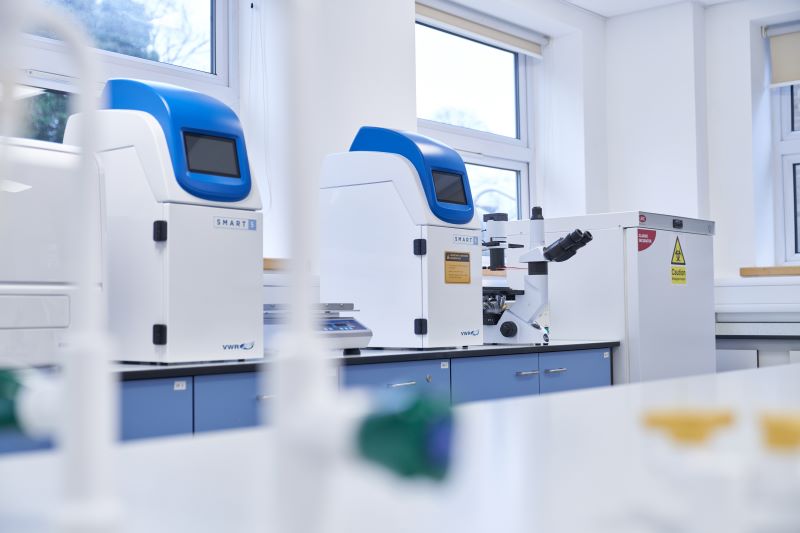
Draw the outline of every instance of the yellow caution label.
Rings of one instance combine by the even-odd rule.
[[[471,274],[470,253],[445,251],[445,283],[450,284],[469,284],[471,281]]]
[[[686,265],[685,259],[680,242],[677,236],[673,252],[671,263],[673,265]]]
[[[681,266],[671,265],[671,276],[672,284],[681,285],[685,285],[687,277],[686,266]]]
[[[678,237],[676,238],[671,261],[671,282],[675,285],[686,285],[687,281],[687,273],[685,257]]]

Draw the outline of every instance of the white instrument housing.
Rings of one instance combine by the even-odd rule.
[[[72,240],[75,236],[77,220],[74,205],[68,200],[74,197],[76,170],[80,163],[80,153],[76,148],[55,143],[24,139],[8,138],[7,143],[6,175],[0,177],[0,293],[0,366],[48,365],[58,362],[58,352],[70,330],[72,301],[76,288],[76,280],[70,277],[70,261],[74,261]],[[101,213],[100,170],[98,166],[92,175],[80,177],[92,182],[96,195],[92,196],[91,210]],[[94,249],[100,250],[102,219],[97,216],[90,227],[83,228],[96,242]],[[91,277],[99,291],[101,279],[101,259],[98,255],[85,261],[92,268]]]
[[[481,301],[481,244],[480,225],[475,216],[465,224],[448,223],[437,217],[430,208],[417,171],[409,160],[398,154],[366,151],[331,154],[324,160],[321,181],[321,222],[320,291],[322,301],[352,301],[359,312],[354,316],[374,331],[370,347],[427,348],[476,345],[483,344]],[[448,282],[445,270],[448,266],[447,253],[456,252],[469,261],[468,276],[458,283]],[[414,255],[414,240],[425,239],[425,255]],[[415,327],[416,320],[426,320],[427,332],[421,335]]]
[[[261,203],[255,180],[247,197],[237,202],[216,202],[197,197],[182,189],[176,180],[164,132],[156,119],[144,111],[112,109],[98,112],[98,120],[105,137],[98,140],[98,156],[105,173],[104,187],[107,211],[107,234],[109,326],[120,350],[118,359],[131,362],[174,363],[251,359],[263,357],[261,282],[262,270],[262,226]],[[69,118],[64,142],[70,142],[80,129],[80,115]],[[166,241],[154,241],[155,221],[165,222]],[[165,343],[155,343],[159,326],[166,326]]]

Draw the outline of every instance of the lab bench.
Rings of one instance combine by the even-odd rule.
[[[337,372],[330,377],[342,388],[363,387],[382,391],[386,395],[400,395],[421,391],[458,403],[523,396],[611,385],[612,350],[619,342],[595,342],[554,343],[548,346],[485,346],[456,349],[418,351],[408,350],[363,350],[362,355],[342,357]],[[115,368],[120,377],[121,439],[128,440],[256,426],[261,412],[268,418],[271,392],[260,388],[258,371],[263,363],[269,373],[269,357],[262,362],[231,362],[162,366],[119,364]],[[48,448],[52,445],[47,441],[36,441],[12,432],[0,432],[0,452],[25,451]]]
[[[800,367],[791,365],[600,388],[506,401],[474,402],[459,406],[450,475],[444,484],[400,480],[345,456],[325,464],[299,487],[317,488],[310,483],[324,479],[326,490],[313,506],[303,499],[294,512],[315,513],[326,532],[439,533],[444,531],[521,533],[534,531],[612,533],[648,531],[732,531],[752,513],[752,484],[762,464],[759,418],[767,411],[800,410]],[[123,505],[125,531],[190,531],[197,533],[228,531],[278,531],[280,514],[290,500],[276,497],[276,490],[293,485],[285,478],[287,445],[270,430],[252,428],[138,441],[114,448],[115,492]],[[0,530],[24,533],[52,532],[54,515],[63,501],[61,455],[44,452],[0,457]],[[730,409],[736,421],[698,452],[670,445],[665,434],[645,429],[642,416],[651,409],[686,407]],[[776,500],[777,511],[790,513],[794,499]],[[697,453],[725,459],[717,462],[698,461]],[[716,523],[701,529],[698,517],[713,518]]]

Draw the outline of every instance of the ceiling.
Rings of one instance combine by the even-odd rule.
[[[611,17],[644,10],[676,3],[681,0],[565,0],[569,3],[605,17]],[[733,1],[736,0],[695,0],[699,3],[706,5],[710,5]]]

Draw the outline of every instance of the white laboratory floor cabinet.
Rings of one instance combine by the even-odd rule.
[[[713,252],[714,222],[637,211],[573,217],[546,219],[545,231],[548,242],[576,228],[593,232],[594,240],[569,262],[550,265],[550,331],[552,339],[619,338],[622,342],[613,362],[613,380],[617,384],[716,372]]]

